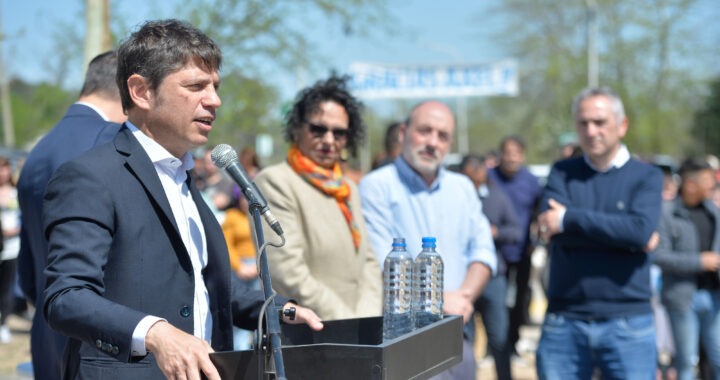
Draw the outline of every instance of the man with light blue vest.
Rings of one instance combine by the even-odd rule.
[[[621,99],[612,90],[605,88],[584,90],[577,95],[572,108],[576,129],[584,155],[558,162],[552,167],[541,202],[538,220],[541,237],[549,242],[550,264],[547,310],[536,357],[539,379],[591,379],[595,370],[600,370],[602,379],[651,379],[655,377],[656,359],[655,327],[651,302],[650,274],[651,254],[659,242],[658,227],[661,206],[662,174],[657,168],[633,158],[621,140],[627,132],[628,124]]]
[[[415,256],[421,251],[421,236],[437,236],[437,250],[444,260],[444,301],[443,310],[445,314],[463,316],[466,323],[472,320],[473,305],[496,269],[496,255],[489,224],[481,209],[481,204],[476,191],[470,180],[461,174],[449,172],[442,167],[442,162],[450,148],[455,125],[454,117],[447,105],[437,101],[425,101],[413,108],[406,123],[400,127],[400,137],[402,152],[393,163],[382,167],[365,176],[359,186],[362,199],[362,206],[368,232],[373,247],[381,264],[395,236],[406,238],[408,251]],[[464,342],[462,363],[438,375],[437,379],[471,379],[475,377],[475,363],[470,325],[466,324],[466,338]]]

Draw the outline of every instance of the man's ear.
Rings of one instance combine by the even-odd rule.
[[[620,124],[618,126],[619,130],[618,133],[621,139],[625,137],[628,130],[629,122],[627,117],[624,117]]]
[[[147,79],[139,74],[133,74],[128,78],[127,83],[129,94],[135,106],[141,109],[149,110],[152,97],[152,93]]]

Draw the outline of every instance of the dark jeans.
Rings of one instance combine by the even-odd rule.
[[[529,319],[529,307],[531,299],[531,293],[529,285],[529,281],[531,269],[531,254],[525,254],[518,263],[508,263],[507,277],[509,282],[513,278],[516,290],[514,306],[510,310],[509,315],[510,321],[508,343],[512,353],[515,351],[515,346],[519,339],[520,327],[528,323]]]
[[[475,304],[475,310],[481,314],[487,337],[488,346],[488,350],[494,359],[496,372],[498,380],[507,380],[511,379],[511,373],[510,356],[511,352],[508,340],[509,317],[508,313],[508,309],[506,305],[507,281],[505,277],[501,275],[492,277],[486,286],[481,296]]]
[[[14,312],[14,303],[13,286],[15,283],[16,265],[17,259],[12,259],[10,260],[4,260],[0,261],[0,325],[4,325],[9,315]]]

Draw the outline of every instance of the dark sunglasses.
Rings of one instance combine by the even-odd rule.
[[[339,129],[341,128],[332,129],[325,126],[316,124],[307,121],[309,128],[310,133],[316,138],[321,138],[325,136],[328,131],[331,131],[335,140],[342,141],[346,140],[349,134],[349,129]]]

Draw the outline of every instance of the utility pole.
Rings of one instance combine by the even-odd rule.
[[[596,18],[597,10],[597,5],[595,0],[585,0],[587,11],[587,29],[588,79],[588,87],[598,87],[598,76],[599,69],[597,49],[597,22]]]
[[[2,111],[3,134],[4,138],[3,142],[6,147],[14,147],[15,143],[13,118],[10,99],[9,82],[6,74],[4,60],[4,46],[5,36],[2,25],[2,12],[0,7],[0,100]]]
[[[85,70],[90,61],[97,55],[103,52],[111,49],[112,45],[109,24],[109,0],[85,0],[86,6],[86,30],[83,65],[83,70]]]

